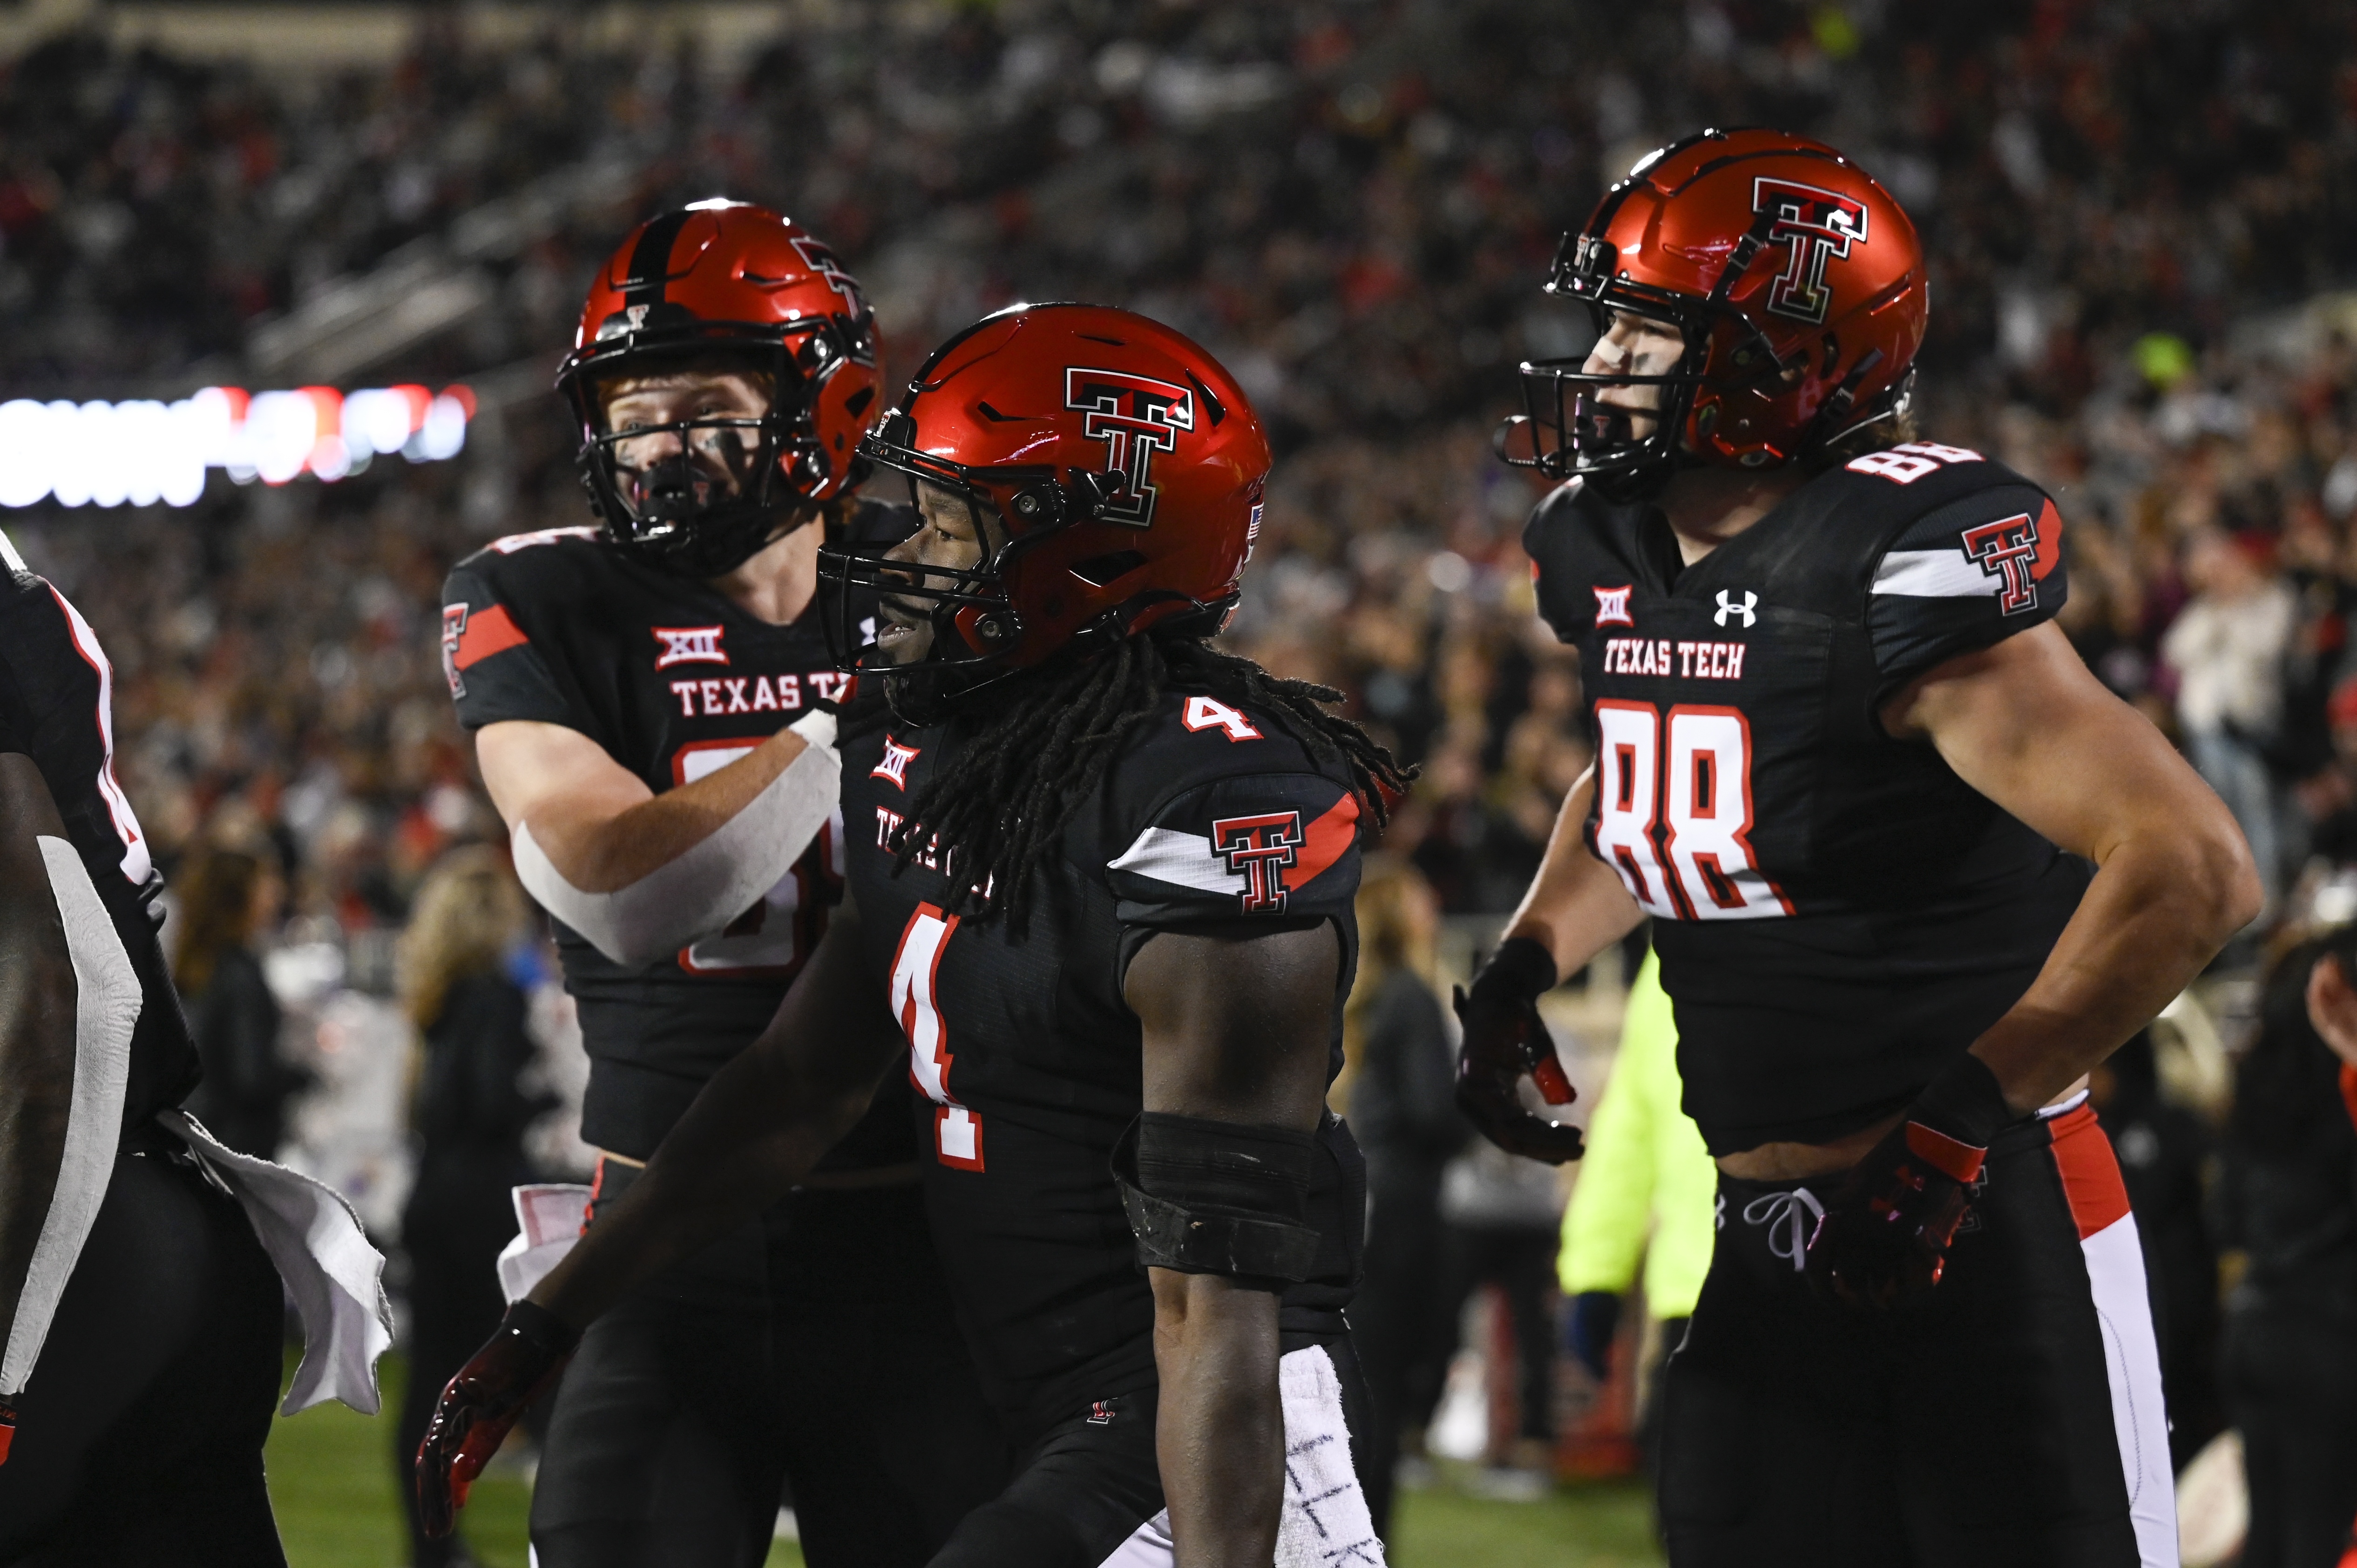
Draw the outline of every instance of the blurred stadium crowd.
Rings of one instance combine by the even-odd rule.
[[[453,844],[498,836],[437,667],[438,582],[450,561],[491,535],[587,521],[549,374],[567,346],[588,269],[640,215],[719,191],[787,210],[834,246],[875,297],[896,384],[933,340],[1017,296],[1121,302],[1180,326],[1233,366],[1273,427],[1280,457],[1236,643],[1281,672],[1330,681],[1425,773],[1386,844],[1426,872],[1449,915],[1502,914],[1529,878],[1562,795],[1586,766],[1576,674],[1535,621],[1518,532],[1537,491],[1489,456],[1521,359],[1579,351],[1591,328],[1538,289],[1560,234],[1646,148],[1702,124],[1773,124],[1829,139],[1889,184],[1926,233],[1934,306],[1918,402],[1932,438],[1996,456],[2055,490],[2070,529],[2069,634],[2104,680],[2178,737],[2244,823],[2269,876],[2272,923],[2357,914],[2357,13],[2333,0],[2156,5],[2036,0],[1969,7],[1740,0],[1631,8],[1582,0],[1419,0],[1284,6],[1233,0],[1003,2],[792,8],[770,44],[723,58],[667,23],[619,38],[582,19],[488,44],[457,10],[428,10],[398,61],[297,80],[117,42],[102,27],[50,37],[0,69],[0,386],[9,397],[173,396],[222,377],[361,375],[475,384],[483,407],[462,462],[212,490],[191,510],[38,508],[1,517],[30,559],[83,605],[114,656],[124,782],[167,858],[207,843],[267,851],[289,889],[255,940],[325,965],[281,961],[274,981],[389,990],[391,943],[427,869]],[[375,359],[302,331],[333,299],[389,279],[455,304]]]
[[[1658,139],[1693,124],[1781,123],[1848,147],[1917,213],[1933,253],[1934,317],[1921,398],[1936,438],[1997,455],[2060,490],[2075,547],[2072,632],[2108,682],[2180,730],[2289,886],[2310,851],[2357,854],[2357,776],[2333,746],[2335,714],[2357,750],[2357,690],[2336,709],[2357,468],[2350,398],[2357,360],[2331,312],[2334,258],[2357,253],[2357,79],[2344,9],[2296,3],[2230,29],[2228,8],[2013,5],[2009,16],[1911,7],[1698,5],[1613,19],[1596,5],[1313,6],[1013,5],[834,9],[726,67],[663,29],[622,47],[561,25],[502,48],[471,47],[457,13],[422,23],[415,48],[392,67],[296,81],[68,33],[8,63],[0,97],[0,378],[12,396],[121,396],[274,370],[272,325],[390,258],[454,257],[479,304],[375,370],[497,384],[468,466],[214,491],[193,514],[38,510],[11,519],[107,628],[121,671],[127,779],[167,846],[222,820],[274,835],[297,875],[299,908],[352,929],[393,922],[436,850],[485,823],[434,667],[434,598],[443,565],[483,535],[583,521],[565,431],[541,375],[565,349],[587,269],[631,220],[664,201],[722,190],[791,211],[844,252],[876,297],[898,371],[974,315],[1022,295],[1116,299],[1180,325],[1235,365],[1276,431],[1282,461],[1239,641],[1281,669],[1331,680],[1426,768],[1426,791],[1394,838],[1434,875],[1450,911],[1500,911],[1523,882],[1559,794],[1584,764],[1565,724],[1577,691],[1533,628],[1517,535],[1534,492],[1484,450],[1521,358],[1579,349],[1587,323],[1536,290],[1557,239],[1611,177]]]

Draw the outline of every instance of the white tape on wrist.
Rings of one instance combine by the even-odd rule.
[[[818,711],[789,726],[808,744],[764,789],[719,828],[671,861],[623,888],[599,894],[581,890],[564,878],[522,822],[511,834],[519,880],[542,906],[615,962],[635,967],[655,961],[725,928],[759,900],[787,873],[837,807],[842,766],[834,744],[835,716]]]
[[[50,1205],[38,1238],[5,1350],[0,1353],[0,1399],[21,1392],[37,1362],[58,1305],[107,1191],[118,1146],[132,1037],[143,1004],[140,983],[114,926],[75,848],[60,838],[38,835],[76,981],[74,1073],[64,1149]]]

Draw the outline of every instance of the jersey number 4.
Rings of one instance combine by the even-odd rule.
[[[1677,705],[1663,713],[1651,703],[1609,700],[1596,703],[1599,749],[1595,776],[1596,803],[1589,842],[1596,854],[1615,869],[1639,904],[1658,918],[1701,920],[1775,918],[1793,912],[1783,894],[1759,869],[1748,835],[1753,824],[1749,725],[1740,711],[1726,706]]]
[[[936,1155],[942,1165],[975,1171],[984,1170],[982,1120],[951,1095],[948,1082],[953,1058],[949,1049],[949,1035],[937,1001],[936,983],[942,952],[961,920],[929,903],[920,903],[905,927],[894,958],[888,1003],[910,1045],[911,1082],[935,1104]]]

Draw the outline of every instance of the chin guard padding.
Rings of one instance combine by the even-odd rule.
[[[1266,1281],[1300,1282],[1312,1276],[1321,1236],[1306,1222],[1308,1195],[1318,1143],[1308,1133],[1148,1112],[1131,1124],[1114,1148],[1111,1164],[1135,1240],[1140,1266]]]

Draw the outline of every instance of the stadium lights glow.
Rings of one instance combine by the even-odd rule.
[[[223,468],[236,483],[285,484],[306,471],[327,482],[363,469],[376,456],[398,453],[413,463],[447,459],[461,451],[476,400],[463,384],[433,394],[421,385],[402,385],[344,392],[322,386],[251,394],[238,388],[209,387],[171,404],[151,400],[117,403],[15,400],[0,403],[0,505],[22,509],[49,498],[65,506],[192,505],[203,495],[209,467]]]

